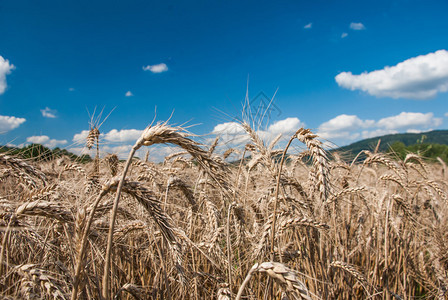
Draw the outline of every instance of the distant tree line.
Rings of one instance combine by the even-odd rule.
[[[22,148],[10,147],[4,146],[0,148],[0,153],[7,153],[11,155],[17,156],[24,159],[31,159],[39,161],[47,161],[64,156],[68,157],[72,160],[83,163],[86,163],[92,161],[91,157],[89,155],[85,154],[79,156],[66,150],[67,149],[61,149],[58,147],[51,149],[40,144],[31,144]]]

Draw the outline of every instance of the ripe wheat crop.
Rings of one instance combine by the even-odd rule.
[[[278,137],[267,144],[248,123],[242,124],[250,143],[219,152],[220,140],[216,139],[209,146],[200,144],[183,128],[170,126],[166,122],[147,127],[136,142],[126,162],[119,161],[116,155],[98,156],[92,163],[82,165],[64,158],[57,161],[37,162],[0,153],[0,256],[0,297],[4,299],[317,299],[389,299],[432,298],[445,299],[448,287],[448,215],[446,165],[442,160],[430,162],[415,154],[409,154],[402,162],[382,153],[364,151],[352,162],[326,152],[317,136],[307,129],[299,128],[289,141],[302,146],[303,151],[294,151],[299,147],[281,148]],[[156,144],[173,144],[180,150],[158,164],[134,157],[135,150]],[[88,136],[87,147],[100,151],[98,128],[93,128]]]

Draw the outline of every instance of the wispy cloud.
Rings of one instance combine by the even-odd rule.
[[[6,76],[6,75],[10,74],[13,69],[15,69],[15,66],[8,61],[10,60],[4,59],[1,55],[0,57],[0,95],[4,93],[7,87]]]
[[[14,129],[18,127],[27,120],[24,118],[19,118],[12,116],[1,116],[0,114],[0,133],[2,132],[6,132]]]
[[[71,87],[67,90],[69,90],[71,92],[75,91],[75,88]]]
[[[164,63],[159,63],[161,64],[152,65],[148,65],[143,67],[143,70],[146,71],[151,71],[153,73],[160,73],[168,71],[168,68],[166,64]]]
[[[361,90],[371,95],[379,97],[404,98],[413,99],[428,99],[435,96],[439,92],[444,92],[448,91],[448,51],[444,50],[440,50],[435,52],[408,59],[392,67],[387,66],[383,69],[370,72],[365,72],[359,75],[354,75],[350,72],[343,72],[337,75],[335,79],[339,86],[352,90]]]
[[[341,34],[341,38],[344,38],[348,36],[348,33],[345,32]]]
[[[54,118],[58,117],[56,115],[57,111],[49,108],[49,107],[44,108],[46,109],[42,109],[40,110],[43,117],[50,118]]]
[[[134,95],[133,94],[131,91],[127,91],[125,94],[126,97],[130,97]]]
[[[366,29],[364,25],[361,23],[357,23],[353,22],[351,23],[350,24],[350,29],[355,30],[364,30]]]
[[[305,25],[304,28],[305,29],[311,29],[312,28],[312,24],[314,23],[309,23]]]

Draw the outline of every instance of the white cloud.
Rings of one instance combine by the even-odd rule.
[[[15,66],[12,64],[10,64],[9,60],[5,59],[1,56],[0,57],[0,95],[4,93],[7,87],[6,76],[6,75],[10,74],[13,69],[15,69]]]
[[[240,123],[234,122],[225,122],[227,123],[222,123],[215,126],[212,132],[214,134],[240,134],[245,132]]]
[[[226,122],[226,123],[222,123],[215,126],[212,132],[212,134],[218,135],[223,143],[241,144],[249,142],[249,138],[239,122]]]
[[[68,89],[70,92],[76,91],[74,90],[76,89],[72,87]]]
[[[335,139],[340,138],[351,139],[355,139],[359,137],[359,133],[356,133],[359,129],[371,127],[376,123],[372,120],[362,120],[355,115],[350,115],[342,114],[328,121],[321,124],[318,129],[318,135],[326,139]]]
[[[138,150],[135,155],[137,157],[144,158],[147,151],[149,150],[150,154],[149,156],[149,160],[155,162],[162,162],[166,156],[172,153],[182,151],[179,147],[175,146],[163,145],[157,144],[150,147],[143,147]],[[110,153],[116,154],[120,159],[126,159],[131,151],[133,144],[112,145],[108,144],[106,145],[101,145],[100,150],[101,151],[100,156],[102,157]],[[66,150],[78,155],[87,154],[93,155],[91,151],[84,147],[72,147]]]
[[[348,33],[344,32],[341,34],[341,38],[344,38],[348,36]]]
[[[278,121],[274,123],[268,127],[268,133],[275,135],[277,135],[281,133],[292,133],[296,132],[300,128],[305,126],[306,125],[299,120],[300,119],[293,117],[295,118],[287,118],[283,120]]]
[[[369,130],[362,131],[361,136],[364,139],[371,138],[379,136],[398,133],[398,131],[396,130],[377,129],[376,129],[375,130],[367,131]]]
[[[122,159],[126,158],[132,148],[132,145],[115,145],[113,146],[105,145],[101,147],[101,151],[104,153],[110,153],[117,154],[118,157]]]
[[[361,23],[357,23],[353,22],[351,23],[350,24],[350,29],[355,30],[364,30],[366,29],[364,25]]]
[[[211,133],[212,134],[220,136],[220,141],[223,143],[235,146],[240,146],[249,142],[250,142],[250,138],[239,122],[227,122],[216,125]],[[300,128],[306,125],[297,118],[291,117],[281,120],[277,121],[272,124],[265,130],[258,130],[257,133],[261,139],[268,143],[280,134],[284,135],[281,139],[289,138],[296,131]]]
[[[19,118],[12,116],[1,116],[0,114],[0,133],[12,130],[18,127],[23,123],[27,120],[24,118]]]
[[[308,23],[308,24],[304,26],[304,29],[311,29],[312,27],[312,23]]]
[[[27,138],[26,140],[28,143],[41,144],[49,148],[54,148],[54,147],[62,145],[67,144],[67,140],[61,140],[51,139],[47,136],[45,135],[41,135],[43,136],[32,136]]]
[[[18,144],[18,145],[10,143],[7,143],[6,146],[9,147],[18,148],[22,148],[26,145],[24,143]]]
[[[43,144],[50,140],[50,138],[48,136],[44,135],[40,136],[32,136],[27,138],[26,141],[30,143]]]
[[[405,132],[410,133],[421,133],[422,131],[423,130],[413,129],[409,129]]]
[[[125,94],[126,97],[130,97],[134,95],[133,94],[131,91],[127,91]]]
[[[354,75],[350,72],[343,72],[337,75],[335,79],[339,86],[352,90],[361,90],[375,96],[380,97],[419,99],[427,99],[433,97],[439,92],[444,92],[448,91],[448,51],[444,50],[440,50],[435,52],[411,58],[391,67],[386,66],[384,69],[370,72],[365,72],[359,75]]]
[[[43,117],[50,118],[56,118],[56,114],[57,112],[58,111],[54,110],[51,109],[47,107],[44,109],[39,110],[41,111]]]
[[[383,118],[377,121],[373,120],[363,120],[355,115],[347,115],[343,114],[321,124],[318,129],[317,134],[323,138],[342,145],[360,138],[370,138],[390,134],[395,134],[401,132],[411,132],[413,133],[432,130],[438,127],[442,124],[442,118],[438,118],[434,117],[433,113],[425,113],[403,112],[399,114]]]
[[[448,117],[448,111],[447,114],[446,112],[444,116],[447,117]]]
[[[87,137],[89,133],[89,130],[84,130],[79,133],[75,134],[72,140],[73,142],[78,143],[85,143]]]
[[[148,65],[143,67],[143,70],[146,71],[151,71],[153,73],[160,73],[168,71],[168,68],[166,64],[164,63],[159,63],[161,64],[152,65]]]
[[[432,127],[439,127],[442,123],[442,119],[434,117],[433,113],[425,113],[427,114],[419,113],[407,112],[403,112],[398,115],[385,118],[379,120],[376,125],[381,128],[392,130],[397,129],[413,129],[420,128],[425,129]]]
[[[112,130],[107,133],[106,133],[104,137],[106,141],[118,143],[121,142],[135,142],[141,135],[143,131],[143,130],[130,129],[126,130],[122,130],[118,131],[117,129],[112,129]]]

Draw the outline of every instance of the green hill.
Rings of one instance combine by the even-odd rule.
[[[434,144],[441,145],[448,145],[448,130],[435,130],[421,133],[409,133],[393,134],[361,140],[352,144],[335,149],[334,151],[344,154],[347,158],[352,158],[358,154],[361,150],[374,150],[380,139],[381,141],[379,151],[384,152],[388,152],[393,144],[394,148],[403,148],[403,145],[407,149],[417,148],[413,145],[422,145],[418,149],[425,148],[423,150]]]

